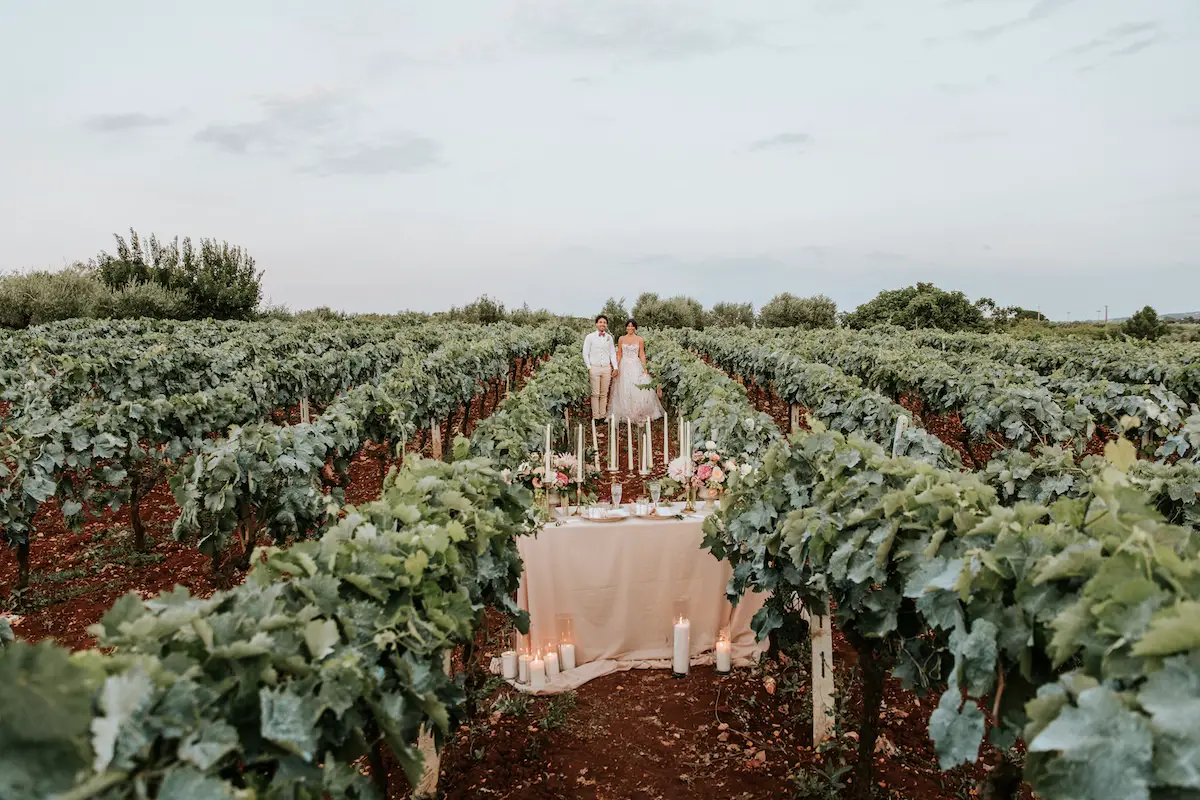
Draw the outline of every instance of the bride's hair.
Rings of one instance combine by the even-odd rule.
[[[632,325],[636,331],[638,327],[636,322],[633,318],[629,318],[626,323],[626,327]]]

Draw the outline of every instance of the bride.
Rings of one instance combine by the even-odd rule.
[[[647,419],[656,420],[663,416],[663,410],[645,367],[645,343],[643,338],[637,335],[637,324],[632,318],[626,324],[626,334],[618,340],[619,366],[612,383],[611,398],[609,405],[610,414],[618,420],[628,419],[638,423]]]

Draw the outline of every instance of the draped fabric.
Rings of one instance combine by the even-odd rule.
[[[732,567],[701,548],[701,514],[683,520],[648,521],[635,518],[617,523],[597,523],[574,519],[518,541],[525,569],[517,602],[531,614],[531,649],[545,649],[547,642],[557,642],[561,615],[569,616],[573,627],[577,668],[563,673],[537,694],[551,694],[571,690],[598,676],[638,668],[671,668],[674,617],[681,607],[690,622],[691,664],[711,664],[717,631],[727,628],[735,667],[755,663],[768,644],[756,643],[749,621],[763,603],[763,595],[748,594],[733,608],[724,594]]]

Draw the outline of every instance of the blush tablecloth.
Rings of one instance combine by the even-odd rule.
[[[547,526],[534,537],[520,538],[518,547],[525,566],[517,603],[531,614],[531,649],[557,641],[560,615],[569,615],[573,624],[577,666],[547,684],[538,694],[565,692],[603,675],[635,668],[671,668],[673,617],[681,600],[690,621],[691,664],[711,664],[717,631],[728,628],[734,666],[747,666],[755,662],[768,645],[756,643],[749,624],[765,597],[750,593],[732,607],[725,594],[732,567],[701,548],[703,511],[684,519],[648,520],[633,518],[615,523],[588,522],[578,518]]]

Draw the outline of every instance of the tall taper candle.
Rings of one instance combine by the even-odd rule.
[[[546,427],[545,446],[544,466],[543,483],[549,479],[551,468],[551,424],[548,423]]]
[[[627,416],[627,468],[630,472],[634,469],[633,454],[632,435],[631,420]]]
[[[686,469],[685,474],[689,477],[692,475],[694,466],[693,456],[692,435],[692,422],[689,420],[685,422],[685,446],[682,454],[686,456]]]
[[[578,424],[577,429],[577,481],[580,490],[582,490],[583,476],[584,448],[584,443],[583,428],[582,424]]]
[[[591,422],[592,444],[594,455],[595,468],[598,472],[600,469],[600,457],[598,449],[596,425],[594,417]]]
[[[618,429],[616,429],[614,416],[610,415],[608,422],[608,453],[609,451],[608,466],[610,471],[616,471],[618,468],[617,461],[618,457],[617,436]]]
[[[669,416],[664,409],[663,424],[663,459],[664,469],[670,463],[669,452],[669,442],[668,438],[669,424]]]

